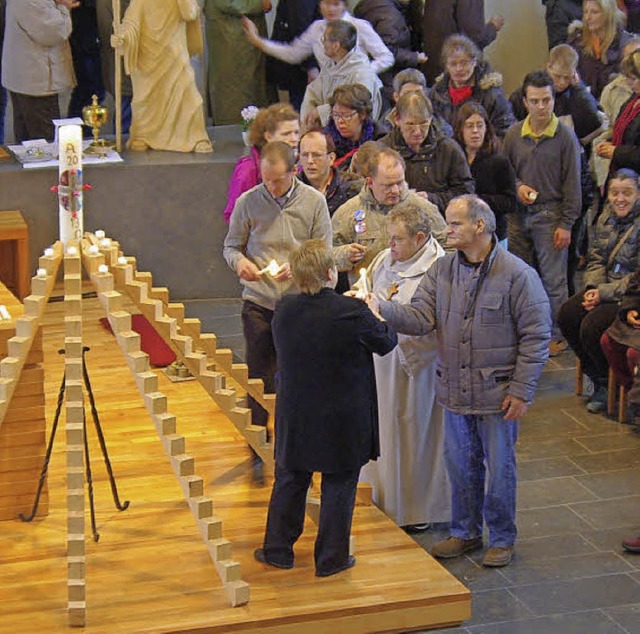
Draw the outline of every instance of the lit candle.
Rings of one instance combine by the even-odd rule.
[[[259,271],[259,274],[269,273],[270,275],[275,277],[278,273],[280,271],[281,267],[274,258],[272,259],[267,266]]]
[[[45,278],[47,277],[47,273],[46,269],[42,268],[38,268],[36,274],[38,278]]]
[[[105,238],[105,231],[103,230],[96,230],[95,233],[95,237],[100,240]]]
[[[127,262],[127,258],[123,256],[119,256],[121,257],[118,257],[117,262],[120,265],[125,265],[129,262]]]
[[[77,255],[78,252],[76,247],[72,246],[67,249],[67,254],[71,256],[73,256]]]
[[[106,248],[110,248],[111,246],[111,239],[109,238],[105,238],[101,240],[100,245],[101,247]]]
[[[59,134],[59,185],[58,189],[59,201],[59,223],[60,239],[65,245],[71,240],[78,240],[82,238],[83,232],[82,155],[82,127],[77,125],[68,125],[60,127]]]
[[[11,316],[5,305],[0,305],[0,317],[4,320],[10,320]]]
[[[96,245],[90,245],[88,251],[91,254],[98,254],[99,252],[99,247]]]
[[[107,265],[101,264],[103,265],[99,265],[98,269],[98,273],[105,274],[109,272],[109,268]]]
[[[54,255],[54,251],[53,248],[46,248],[44,251],[44,256],[47,257],[51,257]]]

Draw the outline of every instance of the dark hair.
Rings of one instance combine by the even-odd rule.
[[[312,127],[307,130],[301,135],[300,140],[300,145],[303,139],[310,134],[313,133],[319,134],[325,138],[327,150],[327,154],[336,152],[335,143],[331,135],[327,133],[324,129],[317,127]]]
[[[261,155],[261,160],[266,160],[273,165],[275,163],[280,162],[284,163],[288,172],[292,172],[296,165],[296,157],[294,149],[292,148],[286,143],[282,141],[273,141],[268,143],[262,148]]]
[[[545,70],[538,70],[528,73],[525,77],[523,83],[523,95],[526,100],[527,88],[530,86],[538,88],[550,87],[552,91],[552,95],[555,96],[555,86],[551,77]]]
[[[472,115],[476,114],[482,117],[486,126],[486,130],[483,142],[479,152],[486,155],[495,154],[499,148],[499,143],[492,124],[484,107],[479,102],[471,101],[467,101],[461,106],[456,115],[454,122],[454,138],[464,150],[465,148],[463,131],[465,123]]]
[[[355,48],[357,41],[357,31],[355,26],[351,23],[344,20],[331,20],[327,24],[324,37],[330,41],[338,42],[343,50],[350,51]]]
[[[399,72],[394,76],[393,83],[393,88],[394,92],[399,93],[404,85],[410,83],[420,85],[426,93],[427,89],[427,82],[423,73],[414,68],[408,68]]]
[[[611,175],[609,180],[633,180],[636,188],[640,188],[639,176],[633,169],[627,168],[620,168]]]
[[[372,111],[372,96],[370,91],[362,84],[357,83],[353,84],[344,84],[336,88],[329,99],[329,104],[333,107],[336,103],[351,108],[361,114],[370,115]]]

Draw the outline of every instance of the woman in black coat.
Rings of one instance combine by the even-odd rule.
[[[454,127],[454,138],[464,150],[475,181],[476,194],[490,206],[496,216],[496,235],[500,241],[507,238],[507,215],[516,209],[516,182],[515,173],[508,159],[498,151],[498,142],[487,114],[482,105],[474,102],[468,102],[463,105],[458,112]]]
[[[405,162],[405,178],[409,186],[438,206],[443,215],[449,202],[457,196],[474,193],[474,182],[464,154],[456,142],[444,134],[432,124],[433,114],[431,103],[422,93],[412,92],[401,96],[396,105],[395,116],[395,125],[391,133],[380,139],[381,143],[399,152]]]
[[[289,262],[294,280],[302,292],[284,297],[276,308],[272,325],[274,342],[278,360],[276,418],[275,425],[275,481],[270,503],[263,547],[254,553],[257,560],[279,568],[292,568],[294,559],[293,547],[303,530],[306,496],[313,471],[322,473],[322,501],[314,556],[317,576],[328,576],[354,566],[355,559],[349,556],[349,538],[359,472],[362,466],[379,455],[379,437],[376,387],[372,353],[383,355],[392,350],[398,342],[395,332],[360,300],[337,294],[334,290],[338,275],[330,250],[322,240],[311,240],[292,253]]]
[[[473,101],[481,103],[486,111],[497,135],[502,139],[515,120],[511,105],[502,87],[503,79],[500,73],[491,71],[487,62],[482,59],[481,50],[465,35],[451,35],[445,42],[441,53],[445,71],[436,81],[429,94],[435,113],[453,126],[458,109],[466,102]]]

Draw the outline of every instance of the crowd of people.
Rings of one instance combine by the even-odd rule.
[[[275,104],[262,110],[251,127],[252,146],[235,168],[224,218],[230,223],[224,254],[244,286],[243,320],[250,376],[261,378],[279,394],[275,425],[276,474],[264,543],[255,558],[266,564],[287,569],[294,565],[294,545],[301,532],[302,503],[313,471],[322,471],[327,511],[321,521],[315,553],[318,576],[346,570],[356,562],[348,553],[348,537],[357,479],[372,483],[375,502],[406,532],[426,531],[434,523],[449,522],[451,536],[431,547],[435,558],[452,558],[484,547],[484,524],[489,531],[483,565],[501,567],[512,560],[517,533],[515,448],[519,422],[531,402],[546,359],[571,347],[594,386],[585,407],[595,413],[606,408],[608,368],[613,368],[630,393],[630,423],[640,431],[640,381],[635,380],[639,346],[640,204],[640,39],[632,33],[635,5],[609,0],[546,3],[550,48],[547,66],[529,71],[512,95],[505,94],[501,75],[481,53],[505,24],[499,15],[485,22],[483,2],[425,1],[422,15],[409,0],[360,1],[351,17],[340,0],[320,0],[320,17],[288,41],[271,42],[247,16],[242,21],[247,40],[266,55],[310,69],[296,119],[291,105]],[[306,210],[296,200],[313,192],[317,196]],[[640,550],[640,539],[623,542],[628,551]],[[266,424],[266,414],[254,412],[254,424]],[[255,458],[254,477],[261,479],[261,463]],[[361,312],[365,303],[371,311],[367,321]]]
[[[313,472],[321,471],[323,497],[315,552],[316,574],[327,577],[355,565],[347,544],[358,478],[373,484],[375,502],[406,532],[420,532],[439,522],[450,523],[450,538],[433,545],[432,555],[447,559],[484,547],[483,527],[489,528],[483,565],[499,567],[510,563],[517,535],[515,446],[519,421],[528,409],[547,358],[572,347],[593,387],[586,410],[599,413],[606,408],[609,367],[630,393],[630,424],[640,431],[640,380],[636,378],[640,343],[640,47],[638,2],[615,0],[544,0],[550,52],[546,67],[529,69],[519,88],[507,96],[501,74],[482,55],[506,24],[502,16],[485,17],[483,0],[361,0],[350,14],[345,0],[279,0],[272,35],[268,39],[264,17],[272,8],[270,0],[204,0],[209,112],[213,124],[238,123],[244,106],[260,107],[249,129],[250,148],[235,166],[223,215],[229,224],[223,255],[243,286],[242,318],[249,374],[278,394],[275,427],[276,472],[264,543],[254,554],[260,562],[284,569],[294,566],[294,545],[301,533],[305,495]],[[58,114],[58,93],[78,83],[69,113],[92,91],[113,90],[113,70],[104,51],[110,36],[111,0],[8,0],[0,2],[4,39],[1,82],[12,99],[16,139],[51,136],[50,120]],[[252,424],[266,426],[268,413],[251,397]],[[136,82],[124,88],[124,113],[136,108]],[[253,477],[262,482],[262,463],[254,456]],[[640,552],[640,539],[628,539],[624,548]],[[277,102],[276,89],[288,91],[288,102]],[[142,21],[146,9],[132,0]],[[128,40],[125,28],[114,39]],[[83,23],[81,10],[94,13]]]

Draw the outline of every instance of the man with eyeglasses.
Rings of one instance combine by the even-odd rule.
[[[446,224],[436,205],[410,191],[405,179],[405,163],[399,153],[390,148],[380,145],[367,162],[365,184],[359,194],[340,207],[333,216],[332,221],[334,237],[334,255],[339,271],[347,271],[352,285],[356,280],[360,269],[369,265],[377,254],[388,246],[386,216],[400,203],[410,203],[426,213],[431,221],[433,237],[444,247],[446,240]]]
[[[330,98],[336,88],[348,84],[360,84],[366,87],[372,95],[373,119],[377,119],[380,113],[382,103],[380,90],[382,85],[369,60],[357,47],[357,31],[355,25],[343,20],[335,20],[328,23],[322,40],[325,54],[333,63],[321,69],[320,74],[307,87],[301,109],[301,119],[311,126],[319,121],[324,127],[328,124],[331,113]]]

